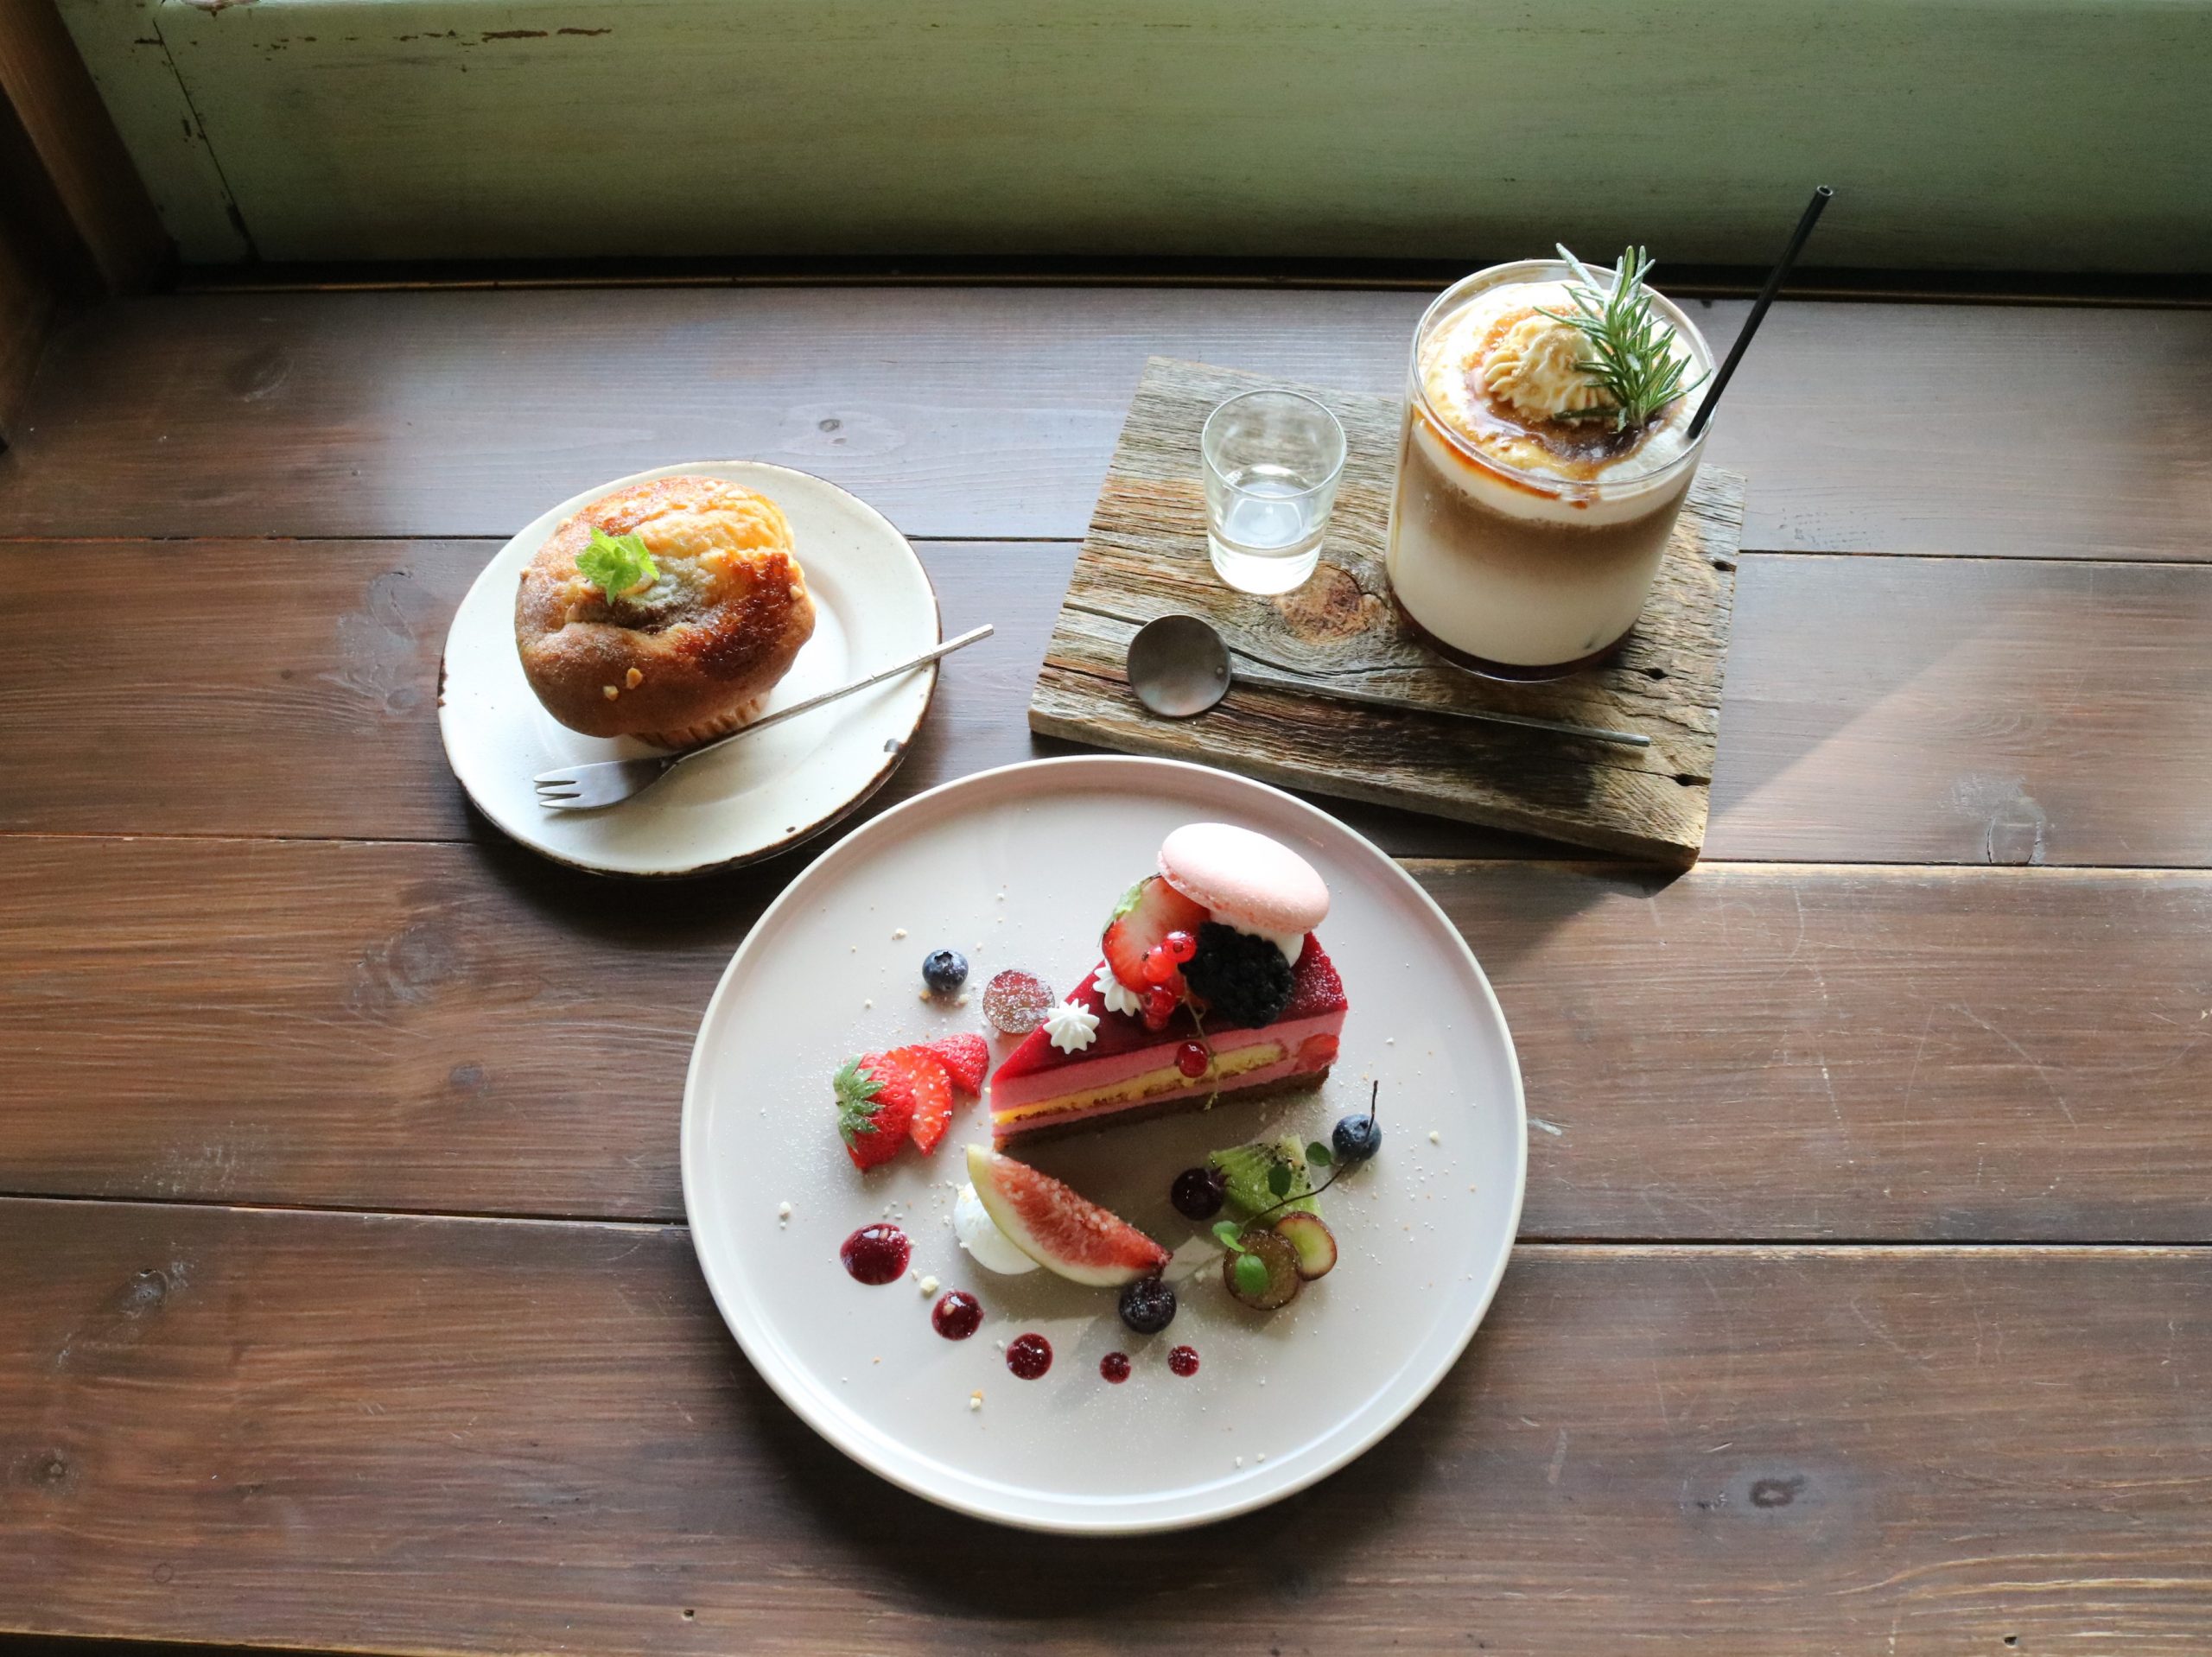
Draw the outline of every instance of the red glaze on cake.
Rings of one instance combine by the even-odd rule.
[[[1093,971],[1068,998],[1098,1018],[1096,1038],[1086,1049],[1071,1053],[1056,1049],[1043,1029],[1030,1034],[1003,1062],[991,1081],[993,1141],[1001,1148],[1065,1132],[1107,1126],[1195,1107],[1213,1095],[1254,1097],[1322,1082],[1335,1057],[1348,1003],[1338,973],[1316,936],[1309,933],[1294,968],[1292,997],[1278,1018],[1256,1029],[1205,1019],[1203,1031],[1187,1006],[1179,1007],[1161,1032],[1148,1031],[1138,1016],[1108,1011]],[[1194,1081],[1179,1064],[1179,1050],[1202,1035],[1213,1057],[1210,1070]]]

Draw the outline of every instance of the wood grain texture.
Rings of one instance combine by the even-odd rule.
[[[1469,1354],[1427,1404],[1365,1458],[1287,1504],[1200,1534],[1111,1540],[1033,1538],[941,1513],[880,1482],[796,1424],[722,1333],[681,1230],[10,1202],[0,1207],[0,1255],[15,1283],[0,1349],[0,1622],[16,1628],[442,1651],[1078,1653],[1172,1647],[1258,1656],[1278,1650],[1815,1652],[2092,1652],[2187,1646],[2212,1601],[2204,1378],[2212,1363],[2212,1279],[2196,1253],[1525,1248]]]
[[[1709,469],[1696,479],[1636,630],[1613,661],[1549,685],[1507,686],[1477,678],[1440,660],[1407,625],[1393,600],[1384,561],[1404,403],[1156,358],[1141,382],[1047,647],[1027,718],[1044,734],[1152,756],[1212,764],[1281,785],[1439,815],[1674,865],[1694,863],[1704,838],[1740,526],[1742,479]],[[1268,387],[1300,390],[1330,407],[1344,427],[1347,450],[1321,562],[1297,591],[1269,600],[1230,590],[1210,564],[1199,439],[1210,412],[1230,397]],[[1131,692],[1126,665],[1131,639],[1150,620],[1180,613],[1211,621],[1232,654],[1231,707],[1185,721],[1152,715]],[[1648,735],[1640,750],[1362,703],[1371,698],[1457,712],[1485,711]],[[1252,689],[1272,691],[1263,714],[1244,704]]]
[[[67,549],[0,542],[0,574],[48,570],[74,621],[65,654],[43,620],[22,610],[0,626],[0,829],[458,839],[495,833],[471,811],[442,755],[435,709],[438,662],[454,609],[499,545],[489,542],[284,543],[79,543]],[[899,771],[865,809],[870,814],[953,777],[1034,756],[1020,711],[1073,549],[1056,546],[925,545],[918,549],[938,594],[947,636],[988,619],[999,630],[945,669],[931,712]]]
[[[166,6],[161,27],[264,257],[321,258],[849,251],[1135,251],[1383,257],[1647,240],[1676,259],[1763,262],[1815,178],[1843,185],[1845,207],[1823,231],[1824,257],[1848,265],[2201,270],[2212,263],[2212,156],[2190,69],[2212,49],[2212,17],[2202,6],[2086,0],[1993,9],[1970,0],[1808,0],[1779,10],[1749,0],[1691,0],[1629,13],[1605,0],[1554,0],[1540,16],[1497,0],[1220,0],[1198,9],[1149,0],[973,0],[827,14],[806,0],[258,0],[251,6]],[[617,130],[593,132],[564,112],[599,100],[632,111]],[[1575,120],[1560,122],[1561,88],[1573,88]]]
[[[2212,827],[2200,806],[2212,784],[2212,570],[1970,560],[1752,556],[1743,561],[1707,854],[1724,858],[2191,866],[2212,862]],[[19,591],[35,583],[73,618],[68,656],[60,657],[47,607],[0,608],[0,831],[458,839],[484,835],[444,765],[429,693],[450,611],[493,549],[492,543],[86,543],[68,547],[0,542],[0,579]],[[1075,551],[1064,544],[921,544],[950,631],[991,620],[999,633],[950,665],[907,763],[868,810],[971,771],[1073,748],[1031,736],[1024,713]],[[1329,808],[1399,855],[1482,856],[1534,844],[1471,826],[1334,800]],[[1255,691],[1208,718],[1258,744],[1299,708]]]
[[[108,307],[58,334],[17,452],[0,460],[0,507],[16,534],[506,536],[551,502],[607,479],[674,460],[749,456],[814,471],[861,494],[912,536],[1081,537],[1143,361],[1157,352],[1369,393],[1401,394],[1420,293],[935,288],[238,295],[152,300]],[[1745,548],[2202,560],[2206,557],[2198,435],[2212,420],[2212,313],[1783,302],[1769,317],[1716,424],[1707,461],[1749,477]],[[1700,302],[1693,313],[1717,350],[1732,341],[1744,306]]]
[[[1421,862],[1414,870],[1478,950],[1516,1035],[1535,1129],[1524,1229],[1538,1237],[2212,1241],[2212,1124],[2196,1107],[2212,1090],[2212,876],[1704,866],[1680,880],[1605,866]],[[1,1050],[9,1053],[10,1133],[0,1142],[0,1190],[62,1195],[672,1219],[683,1214],[676,1156],[683,1068],[719,971],[796,862],[664,892],[588,880],[509,848],[15,838],[0,841]],[[1390,1008],[1352,987],[1356,1024],[1375,1042],[1390,1033]]]
[[[2212,569],[2088,563],[1800,558],[1748,563],[1738,581],[1737,619],[1707,854],[1717,857],[1828,858],[1852,846],[1885,860],[2002,864],[2212,865]]]
[[[127,292],[143,288],[158,274],[172,251],[155,209],[53,0],[15,0],[0,15],[0,87],[37,155],[44,179],[108,292]]]

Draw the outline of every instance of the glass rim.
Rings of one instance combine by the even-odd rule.
[[[1511,483],[1535,486],[1543,492],[1567,498],[1599,498],[1606,486],[1602,479],[1576,479],[1514,467],[1471,444],[1437,409],[1429,396],[1421,368],[1421,350],[1439,314],[1473,284],[1491,279],[1487,285],[1499,286],[1507,272],[1551,273],[1518,278],[1547,281],[1572,271],[1564,260],[1554,257],[1505,261],[1480,269],[1454,281],[1431,302],[1416,324],[1408,359],[1408,384],[1413,399],[1433,431],[1458,455]],[[1611,486],[1616,489],[1662,483],[1700,460],[1712,428],[1709,422],[1679,456],[1660,467]],[[1712,348],[1690,317],[1665,293],[1651,289],[1672,324],[1688,332],[1705,359],[1708,377],[1715,371]],[[1584,267],[1595,274],[1611,276],[1616,267],[1583,260]]]
[[[1248,497],[1284,501],[1301,500],[1338,485],[1349,457],[1349,440],[1338,416],[1323,403],[1310,395],[1284,388],[1260,387],[1236,394],[1214,406],[1202,426],[1200,448],[1203,465],[1224,486]],[[1236,403],[1263,397],[1286,398],[1306,403],[1325,416],[1337,435],[1337,456],[1325,478],[1294,492],[1262,497],[1224,475],[1216,461],[1211,441],[1216,419]]]

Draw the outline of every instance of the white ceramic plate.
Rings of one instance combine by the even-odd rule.
[[[1456,1361],[1491,1300],[1516,1232],[1525,1172],[1525,1121],[1517,1061],[1501,1011],[1473,955],[1435,904],[1388,856],[1328,816],[1272,788],[1199,766],[1141,759],[1077,757],[973,775],[908,801],[850,835],[794,881],[736,952],[704,1016],[686,1084],[681,1165],[695,1245],[721,1311],[755,1367],[810,1425],[883,1477],[949,1508],[1027,1528],[1096,1533],[1165,1530],[1222,1519],[1294,1493],[1365,1451],[1414,1408]],[[1334,902],[1321,934],[1351,1003],[1336,1070],[1320,1093],[1221,1108],[1037,1147],[1029,1159],[1174,1248],[1199,1230],[1166,1201],[1171,1178],[1211,1147],[1287,1132],[1320,1139],[1381,1080],[1382,1154],[1320,1198],[1340,1245],[1340,1265],[1282,1312],[1258,1317],[1229,1301],[1215,1270],[1185,1281],[1177,1320],[1160,1336],[1135,1336],[1118,1321],[1115,1295],[1038,1273],[1004,1279],[978,1269],[958,1248],[949,1222],[966,1144],[989,1137],[983,1105],[965,1103],[933,1159],[912,1153],[862,1176],[835,1134],[830,1077],[848,1055],[982,1026],[980,987],[1009,965],[1035,970],[1062,994],[1095,962],[1103,919],[1175,826],[1195,819],[1240,822],[1296,847],[1329,881]],[[889,1215],[913,1240],[915,1270],[980,1297],[984,1329],[965,1343],[939,1337],[915,1281],[867,1288],[845,1275],[837,1251],[850,1231]],[[972,962],[967,1006],[940,1008],[923,1000],[918,963],[935,947],[959,947]],[[1056,1359],[1042,1380],[1017,1380],[996,1344],[1031,1330],[1047,1336]],[[1128,1353],[1135,1373],[1116,1387],[1098,1374],[1108,1351]],[[1173,1374],[1167,1352],[1186,1343],[1201,1355],[1195,1377]]]
[[[769,494],[785,512],[817,608],[816,631],[767,702],[767,712],[850,681],[939,642],[935,594],[909,543],[884,517],[840,488],[801,472],[750,461],[713,461],[663,467],[604,483],[550,509],[504,545],[458,608],[446,642],[440,703],[441,733],[452,768],[474,802],[505,833],[550,858],[594,872],[652,876],[687,875],[760,860],[822,831],[868,797],[896,769],[931,701],[938,667],[925,667],[686,765],[639,797],[594,812],[548,812],[537,803],[531,778],[556,765],[657,752],[633,740],[588,738],[554,721],[529,688],[514,642],[513,610],[521,573],[556,525],[594,499],[633,483],[679,474],[721,478]]]

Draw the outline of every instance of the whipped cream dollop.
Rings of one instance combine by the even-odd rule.
[[[1610,393],[1581,369],[1586,354],[1583,334],[1572,325],[1541,313],[1533,313],[1514,324],[1482,359],[1481,374],[1491,392],[1528,418],[1541,420],[1614,404]]]
[[[983,1268],[999,1274],[1017,1275],[1037,1270],[1037,1263],[1000,1230],[982,1203],[974,1184],[965,1184],[957,1195],[952,1218],[956,1235],[962,1248]]]
[[[1108,964],[1101,963],[1094,977],[1093,985],[1109,1012],[1133,1017],[1139,1015],[1142,1006],[1142,997],[1121,981]]]
[[[1059,1003],[1048,1016],[1043,1027],[1051,1044],[1064,1053],[1074,1053],[1087,1048],[1095,1041],[1099,1022],[1098,1016],[1077,1002],[1069,1000]]]
[[[1592,422],[1566,450],[1557,447],[1557,434],[1527,429],[1553,417],[1522,403],[1565,402],[1570,392],[1559,359],[1569,349],[1551,331],[1580,338],[1572,327],[1538,313],[1568,314],[1575,308],[1572,288],[1561,280],[1507,282],[1473,293],[1436,322],[1420,346],[1418,371],[1427,403],[1453,437],[1516,472],[1634,494],[1649,474],[1665,470],[1690,449],[1688,428],[1698,398],[1680,397],[1624,443],[1614,439],[1607,422]],[[1674,333],[1673,350],[1686,359],[1686,381],[1710,371],[1711,361],[1677,308],[1655,293],[1655,309]],[[1502,503],[1517,516],[1552,516],[1586,525],[1598,520],[1585,512],[1548,511],[1517,491]]]

